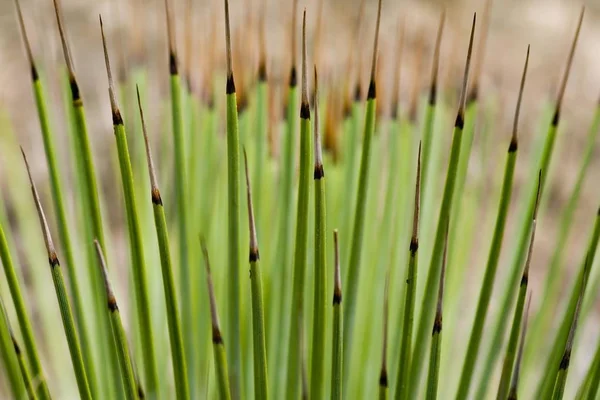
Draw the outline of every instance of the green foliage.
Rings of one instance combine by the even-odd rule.
[[[340,91],[338,80],[325,73],[319,88],[315,67],[313,102],[309,101],[308,46],[319,46],[319,36],[310,37],[311,11],[305,11],[300,31],[295,0],[292,13],[292,69],[278,102],[276,80],[266,74],[270,51],[265,44],[264,17],[257,28],[261,45],[258,75],[247,65],[243,51],[232,51],[228,0],[224,0],[226,69],[215,68],[217,55],[202,53],[203,84],[195,83],[190,65],[180,74],[170,2],[165,2],[169,51],[169,73],[158,76],[170,95],[148,101],[151,86],[159,86],[144,61],[131,70],[119,64],[119,79],[113,83],[106,40],[102,29],[112,118],[100,116],[105,125],[113,124],[114,136],[101,137],[111,150],[100,154],[86,112],[59,5],[54,1],[65,60],[59,76],[41,76],[45,64],[35,62],[18,3],[16,9],[34,95],[30,113],[37,116],[45,159],[32,170],[14,162],[18,149],[9,118],[0,114],[0,157],[3,161],[0,213],[0,259],[3,269],[0,310],[0,396],[31,399],[80,398],[224,399],[373,398],[387,399],[486,398],[595,398],[600,386],[600,341],[584,377],[568,366],[572,358],[591,347],[577,341],[591,313],[600,281],[595,255],[600,236],[600,214],[580,229],[592,231],[578,269],[566,270],[564,261],[573,257],[568,241],[590,168],[600,123],[600,109],[596,107],[574,186],[560,218],[560,228],[541,296],[534,295],[531,331],[526,334],[532,292],[528,292],[536,225],[550,214],[545,207],[554,159],[560,148],[562,102],[581,24],[582,13],[551,115],[542,115],[538,150],[517,153],[517,134],[527,63],[521,82],[511,137],[500,131],[494,95],[479,99],[477,89],[487,28],[472,28],[458,107],[447,101],[452,90],[437,83],[445,14],[441,18],[435,44],[428,96],[406,116],[393,98],[391,119],[385,113],[385,96],[378,96],[378,40],[383,2],[379,1],[372,49],[352,49],[347,86]],[[53,124],[55,105],[45,91],[55,79],[61,81],[69,148],[60,148]],[[373,50],[367,97],[361,100],[359,53]],[[482,179],[471,172],[475,155],[491,158]],[[476,53],[473,83],[468,82],[475,35],[483,43]],[[516,179],[523,156],[529,156],[528,180]],[[297,77],[296,39],[302,31],[302,69]],[[241,167],[245,166],[246,196],[241,195]],[[36,173],[39,165],[48,169],[47,183]],[[34,203],[23,178],[29,172]],[[53,206],[47,220],[42,207],[49,202]],[[568,283],[567,299],[562,295],[562,281]],[[136,85],[140,117],[134,110]],[[340,97],[345,110],[335,110]]]

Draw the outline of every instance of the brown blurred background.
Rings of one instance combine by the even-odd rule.
[[[600,1],[516,0],[495,0],[493,6],[480,85],[481,96],[497,103],[501,114],[495,121],[495,142],[505,147],[510,130],[519,81],[527,44],[531,44],[531,57],[522,113],[521,138],[523,154],[530,152],[543,107],[553,100],[560,79],[581,6],[585,4],[587,9],[565,97],[560,133],[553,162],[555,175],[546,193],[548,208],[538,225],[531,282],[534,290],[540,286],[556,240],[557,220],[573,187],[591,118],[600,95]],[[142,63],[150,68],[150,90],[155,99],[165,98],[168,89],[166,35],[163,0],[62,0],[75,66],[87,109],[93,146],[97,159],[102,161],[113,146],[105,70],[101,47],[98,14],[103,15],[118,69]],[[401,103],[406,109],[414,86],[425,94],[438,20],[442,10],[446,8],[447,18],[442,45],[440,77],[443,86],[454,88],[461,77],[467,39],[473,11],[483,12],[484,0],[410,1],[384,0],[381,33],[380,75],[384,83],[381,93],[389,101],[392,71],[398,46],[398,23],[405,23],[405,48],[402,59]],[[30,86],[29,73],[11,0],[0,0],[0,105],[9,114],[20,141],[37,162],[33,167],[40,180],[45,178],[46,170]],[[231,0],[234,42],[245,61],[235,69],[238,75],[243,68],[247,83],[254,77],[258,58],[258,34],[246,26],[256,26],[262,15],[266,23],[269,79],[282,84],[287,78],[290,59],[290,26],[293,0]],[[182,68],[194,87],[206,93],[206,76],[214,70],[222,71],[224,42],[222,0],[172,0],[176,17],[178,49]],[[360,0],[323,0],[319,67],[326,80],[338,83],[346,78],[349,49],[356,48],[364,66],[369,62],[376,0],[366,0],[365,15],[358,41],[353,36]],[[21,0],[34,53],[47,76],[57,136],[66,143],[58,152],[67,152],[59,74],[63,61],[51,0]],[[565,269],[570,272],[577,266],[586,243],[591,219],[600,201],[600,161],[595,157],[586,180],[569,243]],[[299,1],[299,9],[307,7],[309,31],[313,32],[319,0]],[[530,175],[525,162],[519,161],[516,178],[517,190]],[[482,174],[476,144],[468,175],[477,177]],[[599,324],[588,324],[582,336],[595,344]],[[146,113],[158,123],[160,100]],[[98,162],[99,174],[109,174],[110,162]],[[575,374],[581,374],[588,360],[574,366]],[[184,27],[191,21],[193,28],[191,42]],[[206,63],[214,49],[217,53],[216,63]],[[362,82],[366,81],[368,70],[360,68]],[[416,67],[419,54],[424,54],[420,69]]]
[[[531,59],[524,101],[522,130],[525,149],[532,135],[526,135],[539,119],[542,104],[554,97],[582,2],[568,1],[542,1],[496,0],[493,4],[487,45],[480,83],[481,95],[499,102],[503,111],[502,128],[508,131],[527,44],[531,44]],[[166,31],[163,0],[62,0],[73,56],[93,132],[98,151],[104,151],[106,133],[109,126],[105,71],[102,56],[98,19],[99,14],[104,15],[116,65],[143,63],[153,71],[151,89],[158,96],[166,94],[167,82]],[[385,84],[381,94],[385,98],[391,95],[390,82],[398,44],[398,24],[405,22],[405,49],[402,62],[401,102],[407,104],[415,83],[425,94],[439,14],[445,7],[447,19],[442,46],[440,77],[442,84],[456,86],[462,74],[464,51],[473,11],[478,11],[481,19],[484,0],[462,0],[398,1],[384,0],[381,41],[380,74]],[[570,191],[585,133],[600,92],[598,40],[600,36],[600,1],[587,1],[585,20],[564,102],[564,127],[569,139],[559,151],[560,172],[564,177],[552,192],[558,206]],[[267,34],[269,78],[273,81],[284,82],[288,76],[290,47],[289,31],[293,1],[257,0],[231,0],[234,42],[243,55],[243,67],[248,82],[253,78],[258,60],[258,37],[254,28],[248,32],[247,25],[256,27],[263,9]],[[7,110],[22,142],[41,156],[41,145],[37,139],[38,121],[31,113],[33,104],[26,61],[11,0],[1,0],[0,6],[0,101]],[[366,0],[365,16],[357,43],[353,33],[360,0],[323,0],[319,67],[325,77],[337,82],[346,79],[349,45],[360,50],[362,81],[367,79],[376,1]],[[186,71],[196,87],[203,87],[205,74],[213,70],[222,71],[224,63],[221,50],[224,46],[221,1],[175,0],[174,4],[180,60],[183,69],[187,69],[187,50],[191,49],[191,71]],[[59,71],[63,61],[51,0],[21,0],[35,56],[47,75],[56,116],[61,112]],[[309,32],[314,29],[319,0],[299,1],[299,9],[307,7]],[[586,185],[585,203],[595,204],[590,185]],[[205,62],[214,47],[217,52],[217,64]],[[185,26],[190,20],[193,27],[192,38],[188,43]],[[419,54],[424,54],[420,65],[415,60]],[[417,64],[424,73],[414,73]],[[62,118],[55,118],[57,124],[63,123]]]

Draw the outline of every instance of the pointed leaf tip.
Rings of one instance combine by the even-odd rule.
[[[542,189],[542,172],[540,169],[538,176],[538,185],[537,189],[536,200],[532,217],[531,228],[531,233],[527,256],[521,282],[521,286],[528,284],[528,277],[532,256],[536,230],[537,224],[537,217],[541,195]]]
[[[313,102],[314,112],[314,179],[316,180],[321,179],[325,176],[324,169],[321,138],[320,131],[319,106],[319,89],[317,68],[314,64],[314,80],[315,84],[314,89],[314,98]]]
[[[144,114],[140,95],[139,87],[136,83],[136,90],[138,106],[140,116],[142,131],[144,139],[145,148],[151,186],[152,194],[152,200],[154,204],[159,205],[163,204],[161,199],[159,187],[155,168],[150,146]]]
[[[292,71],[295,71],[296,67],[297,54],[297,18],[298,6],[299,0],[293,0],[292,12],[291,35],[291,53]]]
[[[99,267],[101,271],[104,282],[107,299],[107,305],[110,311],[114,311],[118,310],[118,306],[116,300],[108,275],[108,271],[105,258],[104,253],[100,244],[98,240],[94,238],[94,244],[97,256]]]
[[[176,36],[173,31],[173,26],[171,6],[169,0],[165,0],[165,14],[167,30],[168,51],[169,55],[169,71],[171,75],[178,75],[178,66],[176,44]]]
[[[233,81],[232,61],[231,38],[230,20],[229,5],[229,0],[224,0],[225,20],[225,27],[226,49],[227,76],[228,84],[228,95],[229,93],[229,80]]]
[[[15,0],[15,5],[17,12],[17,16],[22,38],[25,47],[27,59],[30,67],[32,80],[35,82],[39,79],[39,75],[35,63],[30,43],[28,37],[20,4],[20,0]]]
[[[301,87],[302,93],[301,104],[300,117],[304,119],[310,119],[310,108],[308,98],[308,88],[307,65],[307,60],[306,37],[306,10],[305,8],[303,13],[302,32],[302,89]]]
[[[413,255],[417,252],[418,248],[418,232],[419,220],[420,202],[421,180],[421,140],[419,142],[416,177],[415,190],[414,207],[413,220],[412,235],[410,245],[410,251]]]
[[[446,9],[444,8],[441,14],[436,39],[431,73],[430,84],[429,104],[434,105],[437,100],[437,89],[438,81],[439,65],[441,46],[445,21]]]
[[[200,239],[201,247],[205,262],[206,274],[206,278],[207,282],[210,306],[212,329],[212,339],[214,344],[222,344],[223,342],[218,314],[215,294],[212,279],[210,263],[208,251],[205,240],[202,236]]]
[[[73,81],[75,80],[75,75],[73,62],[65,30],[62,13],[62,9],[60,4],[60,0],[53,0],[54,9],[60,37],[63,54],[68,71],[70,80]]]
[[[111,111],[112,115],[113,125],[123,125],[123,120],[120,112],[115,94],[114,82],[112,74],[111,66],[108,51],[107,44],[102,17],[103,16],[99,15],[99,19],[103,49],[108,81],[109,89],[109,94],[111,106]]]
[[[567,60],[567,62],[561,82],[557,96],[555,113],[553,119],[552,124],[556,127],[558,124],[560,119],[560,115],[562,104],[572,65],[576,48],[580,34],[581,29],[585,12],[585,6],[582,6],[579,17],[578,22],[573,40],[571,44]]]
[[[515,151],[517,150],[518,142],[517,136],[518,130],[518,125],[521,107],[524,90],[529,61],[530,49],[530,45],[528,45],[527,50],[525,62],[522,74],[517,102],[515,113],[511,143],[509,148],[509,152]]]
[[[333,305],[341,304],[342,300],[342,290],[340,261],[339,238],[338,230],[336,228],[333,232],[334,240],[334,255],[335,259],[334,264],[334,284]]]
[[[247,154],[245,146],[243,149],[244,161],[245,174],[247,191],[247,201],[249,224],[249,261],[254,262],[258,261],[260,257],[259,254],[259,248],[258,243],[256,226],[253,206],[251,185],[249,176],[249,172]]]
[[[373,49],[371,69],[370,80],[367,99],[376,99],[376,76],[377,64],[378,46],[380,25],[382,4],[382,0],[378,0],[378,5],[376,25],[375,35]]]
[[[517,353],[517,357],[515,361],[514,373],[511,382],[510,393],[516,394],[518,388],[518,384],[520,373],[521,363],[527,330],[529,313],[532,295],[532,293],[530,290],[528,297],[526,308],[522,318],[522,327],[520,337],[520,341]]]
[[[45,214],[42,207],[40,197],[34,182],[27,157],[22,147],[21,150],[31,187],[32,196],[35,204],[43,235],[51,267],[59,266],[59,262],[57,257],[55,248]]]
[[[457,114],[456,125],[457,127],[462,129],[464,126],[464,118],[466,98],[469,78],[469,72],[471,63],[473,46],[476,23],[477,17],[477,13],[473,13],[473,17],[468,49],[465,65],[464,75],[462,85],[461,92],[458,115]]]
[[[541,197],[542,193],[543,178],[542,174],[542,170],[540,169],[538,173],[538,182],[536,195],[536,199],[534,209],[533,220],[537,220],[537,216]]]

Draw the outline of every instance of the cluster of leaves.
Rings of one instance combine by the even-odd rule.
[[[519,116],[529,60],[529,47],[519,88],[512,135],[507,136],[504,174],[492,191],[482,182],[468,190],[467,177],[475,133],[483,102],[478,98],[478,81],[490,9],[486,8],[478,65],[468,85],[477,18],[473,17],[457,113],[438,98],[438,69],[444,22],[442,14],[436,38],[430,87],[421,122],[413,110],[406,117],[399,110],[397,89],[392,95],[392,118],[384,119],[377,110],[377,59],[382,0],[378,1],[370,79],[365,102],[358,83],[340,129],[321,135],[320,114],[326,109],[326,122],[338,91],[328,87],[321,107],[316,65],[313,77],[313,93],[309,96],[305,10],[302,21],[300,90],[296,62],[297,0],[293,6],[292,57],[280,159],[271,155],[267,132],[280,122],[268,120],[269,89],[263,28],[258,78],[249,102],[241,108],[233,72],[228,0],[224,1],[227,64],[223,102],[203,99],[181,80],[170,6],[165,0],[169,44],[170,134],[161,136],[161,149],[174,149],[158,153],[162,174],[158,177],[143,110],[149,81],[142,66],[119,81],[120,93],[115,88],[102,17],[100,21],[116,150],[113,166],[121,181],[122,204],[99,190],[87,125],[87,118],[58,0],[53,0],[67,69],[64,90],[70,145],[68,161],[58,156],[43,79],[31,49],[18,0],[15,6],[28,60],[49,175],[49,196],[37,189],[24,151],[22,165],[8,149],[1,154],[12,168],[5,203],[0,209],[0,256],[6,280],[1,283],[0,348],[3,394],[16,398],[47,399],[54,397],[109,398],[318,398],[435,398],[455,393],[457,399],[478,398],[516,399],[518,393],[535,393],[537,398],[563,398],[578,326],[589,315],[600,278],[593,268],[600,231],[600,213],[595,217],[589,242],[565,304],[559,303],[564,250],[600,125],[600,107],[596,112],[575,186],[561,218],[561,230],[535,317],[527,334],[530,303],[529,272],[537,220],[549,174],[561,117],[561,106],[583,18],[582,11],[556,99],[549,108],[546,130],[540,135],[541,151],[530,155],[531,176],[520,197],[514,240],[504,241],[518,153]],[[129,262],[119,262],[111,250],[119,239],[117,228],[104,229],[108,209],[118,209],[127,223]],[[600,382],[600,342],[586,376],[571,390],[578,399],[596,398]],[[477,231],[489,254],[479,283],[468,282],[467,267]],[[480,287],[473,317],[464,313],[460,300],[465,284]],[[53,302],[47,302],[46,254],[63,330],[54,317]],[[511,257],[500,290],[496,277],[502,251]],[[64,189],[67,167],[74,178],[73,208]],[[497,206],[476,215],[484,192]],[[490,304],[494,290],[502,294],[501,306],[492,314]],[[15,148],[17,140],[8,134],[2,137],[3,149]],[[455,117],[449,148],[445,147],[450,118]],[[52,221],[48,221],[42,203],[52,202]],[[25,251],[19,252],[13,232],[20,232]],[[30,181],[31,196],[22,189],[25,170]],[[118,289],[129,273],[129,296]],[[70,365],[63,360],[64,338],[70,355]],[[332,152],[322,150],[322,142],[334,141]],[[452,365],[457,356],[463,358],[461,370]],[[30,272],[31,284],[24,279],[24,270]],[[32,318],[32,310],[41,315],[40,322]],[[6,117],[1,128],[11,132]],[[458,332],[466,325],[469,337]],[[122,315],[119,304],[129,305]]]

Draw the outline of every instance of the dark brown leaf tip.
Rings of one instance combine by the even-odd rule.
[[[472,26],[470,34],[469,44],[467,54],[461,92],[459,107],[456,120],[455,127],[462,129],[464,127],[464,123],[465,105],[466,101],[470,67],[472,55],[474,36],[476,24],[476,13],[474,13],[472,22]],[[469,95],[473,94],[472,90]]]
[[[480,90],[479,82],[482,70],[486,52],[487,41],[489,32],[490,20],[493,0],[486,0],[485,3],[482,15],[481,31],[482,33],[478,45],[476,53],[477,55],[473,68],[473,81],[467,97],[466,104],[469,105],[475,102],[479,99],[479,88]]]
[[[266,60],[260,60],[258,68],[258,81],[261,82],[266,82],[267,80],[267,75]]]
[[[418,239],[416,238],[412,238],[410,242],[409,249],[412,257],[413,255],[413,258],[416,254],[418,250],[419,245],[418,243]]]
[[[137,388],[138,399],[145,399],[145,393],[142,386],[139,384],[138,383]]]
[[[521,317],[522,321],[522,326],[520,336],[520,341],[514,367],[514,371],[510,385],[509,395],[509,399],[512,398],[516,399],[522,359],[524,346],[527,332],[527,328],[529,319],[529,314],[531,302],[531,291],[528,295],[527,304],[524,312]]]
[[[239,116],[240,115],[247,111],[249,107],[249,101],[247,93],[247,90],[242,90],[238,93],[238,97],[236,103]]]
[[[382,369],[380,373],[379,380],[379,386],[384,388],[388,388],[388,378],[387,371],[386,369]]]
[[[318,165],[317,164],[314,168],[314,175],[313,173],[314,180],[318,180],[324,178],[325,174],[324,172],[324,168],[322,164]]]
[[[32,80],[33,82],[37,82],[39,79],[39,74],[35,65],[33,63],[31,66],[31,74]]]
[[[121,114],[119,109],[116,109],[112,111],[112,117],[113,125],[116,126],[120,125],[124,125],[124,122]]]
[[[259,249],[255,218],[252,199],[252,192],[251,187],[246,149],[244,147],[243,151],[244,157],[244,165],[246,182],[247,192],[248,217],[249,223],[249,246],[250,252],[249,259],[250,263],[259,261]]]
[[[376,84],[375,80],[371,80],[369,84],[367,99],[368,100],[372,100],[376,98]]]
[[[169,71],[172,76],[178,75],[178,66],[177,57],[175,53],[176,52],[170,51],[169,54]]]
[[[425,41],[422,34],[418,34],[415,45],[416,49],[415,52],[416,54],[413,60],[414,64],[412,78],[412,87],[410,93],[408,113],[409,121],[414,125],[418,124],[419,101],[420,99],[422,88],[421,84],[423,69],[422,65],[423,63],[423,57],[425,45]]]
[[[334,253],[335,257],[334,268],[334,285],[333,302],[333,306],[342,304],[342,288],[340,266],[340,259],[339,242],[338,233],[337,229],[333,231],[334,239]]]
[[[171,13],[171,8],[169,0],[165,0],[165,13],[167,30],[169,71],[171,76],[178,75],[178,62],[176,52],[176,44],[175,42],[176,38],[173,29]]]
[[[421,142],[419,142],[419,146],[418,153],[417,162],[415,190],[414,204],[413,221],[412,232],[410,244],[409,248],[411,256],[415,256],[418,250],[418,235],[419,221],[420,203],[421,181]]]
[[[112,289],[108,275],[108,271],[106,262],[102,248],[98,240],[94,240],[94,245],[99,265],[104,282],[105,289],[107,298],[107,307],[110,312],[118,311],[118,307],[117,303],[116,298]]]
[[[291,61],[290,87],[295,87],[297,84],[296,68],[297,62],[297,18],[298,4],[298,0],[293,0],[292,13],[290,24],[290,39]]]
[[[437,84],[435,81],[430,87],[428,101],[429,105],[434,106],[436,106],[435,105],[437,101]]]
[[[367,98],[368,100],[372,100],[376,98],[376,78],[377,62],[378,46],[378,42],[380,26],[381,14],[382,4],[382,0],[379,0],[378,3],[376,26],[374,42],[371,69],[370,80]]]
[[[314,179],[317,180],[324,178],[325,174],[324,171],[322,147],[321,141],[320,130],[319,105],[319,88],[317,68],[315,64],[314,69],[314,80],[315,84],[314,89],[314,97],[313,101],[314,111],[314,158]]]
[[[289,83],[289,87],[291,88],[295,88],[297,85],[297,70],[295,66],[292,66],[290,72]]]
[[[213,344],[218,345],[222,345],[224,344],[220,329],[217,327],[218,328],[213,327],[212,330],[212,340]]]
[[[387,358],[388,360],[387,352],[388,348],[389,316],[389,297],[390,275],[390,269],[388,268],[386,272],[384,288],[384,293],[382,325],[382,355],[380,373],[380,386],[387,388]],[[385,379],[381,378],[385,377]]]
[[[107,302],[107,306],[110,312],[113,312],[118,311],[118,305],[114,297],[110,297],[112,298],[108,298]]]
[[[540,169],[538,173],[538,184],[537,188],[535,205],[534,205],[533,222],[536,222],[542,193],[543,171]]]
[[[439,64],[441,44],[445,21],[445,10],[441,13],[436,40],[433,59],[431,77],[431,81],[428,100],[430,105],[435,105],[437,101],[438,80]]]
[[[101,31],[101,35],[104,55],[105,63],[107,73],[109,88],[109,94],[111,106],[111,112],[113,124],[115,126],[123,125],[123,119],[120,112],[117,102],[115,92],[114,83],[112,75],[110,60],[109,58],[107,44],[105,35],[104,30],[102,17],[99,15],[99,20]]]
[[[208,93],[204,96],[207,108],[212,111],[215,110],[215,100],[214,93],[211,91],[212,92]]]
[[[474,103],[478,100],[479,94],[479,88],[478,84],[473,84],[473,85],[469,90],[466,100],[466,106],[468,106]]]
[[[391,109],[390,116],[392,120],[398,120],[400,112],[399,108],[400,100],[400,91],[401,85],[403,56],[404,48],[404,42],[405,20],[403,18],[398,20],[397,27],[398,44],[395,53],[395,60],[393,68],[391,96]]]
[[[306,8],[303,13],[302,32],[302,86],[300,116],[303,119],[310,119],[310,108],[308,98],[308,88],[307,65],[307,59],[306,36]]]
[[[347,98],[344,102],[342,110],[342,116],[344,120],[348,120],[352,115],[352,107],[351,103]]]
[[[53,250],[49,255],[49,264],[51,268],[54,268],[61,265],[58,258],[55,252]]]
[[[17,341],[12,332],[10,334],[14,349],[16,354],[19,356],[21,355],[21,349]]]
[[[411,124],[416,125],[418,124],[418,106],[419,90],[415,88],[414,92],[415,94],[413,98],[413,101],[410,102],[410,105],[408,113],[408,120],[409,120]]]
[[[354,91],[354,98],[353,96],[354,102],[359,103],[361,100],[361,95],[362,91],[360,82],[359,81],[355,84]]]
[[[219,320],[216,301],[216,297],[214,292],[214,288],[212,280],[209,256],[206,244],[203,238],[200,238],[200,242],[205,261],[206,273],[206,278],[207,282],[211,316],[212,332],[212,338],[213,344],[219,345],[223,344],[223,341],[221,333]]]
[[[152,155],[151,152],[148,135],[145,122],[144,114],[141,102],[139,88],[136,84],[136,90],[138,106],[140,117],[145,146],[148,169],[150,178],[152,202],[157,205],[162,205],[162,199],[160,193]]]
[[[250,248],[249,255],[249,262],[254,263],[260,260],[260,256],[258,248]]]
[[[64,59],[68,70],[69,78],[73,80],[75,79],[75,75],[73,63],[67,39],[61,12],[60,1],[58,0],[53,0],[55,15],[58,27]]]
[[[151,195],[152,203],[156,205],[162,206],[163,204],[160,192],[158,188],[157,187],[153,187],[151,191]]]
[[[227,73],[226,94],[230,94],[235,93],[235,87],[233,75],[231,42],[230,23],[229,4],[229,0],[224,0],[225,18],[225,25],[226,47]]]
[[[264,8],[266,7],[264,3],[260,14],[258,31],[259,29],[259,60],[257,77],[259,82],[267,82],[267,46],[265,36],[265,17],[266,11]]]
[[[513,152],[517,150],[518,144],[517,133],[518,135],[518,126],[521,106],[525,84],[528,67],[530,51],[530,44],[527,48],[526,58],[524,66],[521,80],[519,90],[518,98],[515,112],[515,116],[513,126],[513,130],[510,144],[509,148],[509,152]]]
[[[432,335],[439,334],[442,330],[442,315],[440,314],[436,314],[432,331]]]
[[[551,123],[553,127],[557,127],[560,121],[560,107],[557,107],[555,110]]]
[[[570,49],[565,69],[557,96],[555,113],[553,117],[552,124],[555,128],[558,125],[560,118],[560,112],[570,72],[576,48],[582,25],[585,12],[585,6],[582,6],[576,30]]]
[[[563,356],[559,368],[562,370],[567,370],[569,366],[572,350],[574,344],[575,336],[578,325],[583,300],[587,284],[590,265],[589,253],[585,260],[582,273],[581,282],[577,303],[572,322],[570,328]]]
[[[539,207],[542,191],[542,172],[540,169],[538,176],[538,182],[536,198],[532,217],[531,226],[531,233],[528,250],[527,256],[523,273],[521,281],[521,286],[525,286],[528,285],[528,277],[533,251],[537,222],[537,218]]]
[[[462,110],[461,109],[457,115],[455,122],[455,127],[458,128],[462,130],[464,127],[464,111]]]
[[[449,227],[450,225],[448,219],[446,223],[445,237],[440,276],[438,291],[438,295],[434,322],[432,330],[432,336],[440,333],[442,329],[443,303],[444,288],[446,271],[447,261],[448,241]]]
[[[226,94],[229,95],[235,93],[236,93],[236,89],[234,79],[233,74],[227,77],[226,86]]]
[[[310,108],[308,103],[304,103],[304,101],[301,105],[300,110],[300,118],[308,120],[309,118],[310,120]]]
[[[571,352],[566,350],[561,360],[559,368],[561,370],[566,370],[568,369],[570,364]]]
[[[55,247],[53,242],[48,224],[40,199],[37,189],[33,180],[29,163],[23,148],[21,146],[21,152],[25,165],[31,189],[32,196],[34,201],[43,236],[49,260],[50,267],[55,267],[59,265],[59,262],[56,253]]]
[[[528,284],[528,271],[524,271],[520,284],[521,287],[527,286]]]
[[[74,105],[77,106],[82,104],[82,101],[79,87],[77,82],[74,76],[70,76],[69,79],[69,84],[71,93],[71,97]]]
[[[334,289],[333,300],[333,305],[340,305],[342,302],[342,291],[337,288]]]
[[[32,53],[31,47],[28,38],[21,9],[19,0],[15,0],[15,4],[17,12],[18,22],[20,27],[22,39],[25,46],[26,54],[28,62],[30,66],[31,76],[33,81],[35,82],[39,80],[39,76]]]

